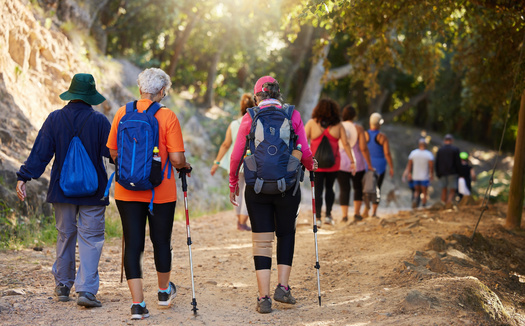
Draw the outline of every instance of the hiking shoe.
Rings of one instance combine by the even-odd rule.
[[[342,222],[348,222],[348,218],[349,217],[345,216],[342,218]]]
[[[354,214],[354,222],[358,222],[363,220],[363,217],[360,215],[356,214],[355,216]]]
[[[175,298],[177,294],[177,290],[175,285],[170,281],[169,283],[169,287],[170,291],[169,293],[159,291],[158,294],[158,305],[166,307],[166,306],[170,307],[171,301]]]
[[[251,228],[246,224],[242,224],[238,222],[237,223],[237,229],[240,231],[251,231]]]
[[[70,300],[69,299],[70,289],[66,286],[64,284],[60,283],[60,284],[56,286],[55,291],[56,296],[58,297],[58,301],[62,302],[66,302]]]
[[[78,294],[77,305],[87,307],[100,307],[102,306],[101,302],[97,300],[95,296],[91,293],[87,292],[78,292]]]
[[[266,296],[262,298],[257,298],[257,303],[256,310],[260,313],[270,313],[272,310],[272,302],[270,297],[268,296]]]
[[[326,216],[324,222],[324,224],[332,225],[334,224],[333,220],[331,216]]]
[[[296,299],[291,295],[291,287],[286,288],[286,287],[280,284],[279,283],[276,289],[275,290],[273,299],[279,302],[291,304],[295,304],[296,303]]]
[[[150,317],[148,309],[145,307],[143,307],[139,304],[133,304],[131,307],[131,319],[134,320],[140,320],[146,318]]]
[[[320,229],[322,225],[322,222],[320,218],[316,218],[316,222],[317,228],[318,228]]]

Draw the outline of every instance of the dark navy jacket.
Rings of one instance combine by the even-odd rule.
[[[70,102],[64,108],[52,112],[47,118],[39,132],[27,161],[21,167],[17,174],[18,179],[26,182],[40,177],[53,157],[55,157],[52,167],[51,176],[47,196],[47,202],[54,203],[66,203],[78,205],[98,206],[110,204],[108,200],[101,201],[108,180],[102,157],[110,157],[109,150],[106,146],[107,139],[112,125],[103,114],[96,111],[89,105],[83,102]],[[96,169],[98,176],[98,190],[95,195],[88,197],[66,197],[59,185],[60,173],[70,142],[74,135],[73,131],[78,132],[87,118],[90,117],[82,132],[80,138]]]
[[[453,175],[457,175],[460,171],[461,163],[459,155],[460,151],[458,147],[448,144],[444,144],[438,151],[436,155],[435,164],[435,168],[436,174],[439,178],[443,176]]]

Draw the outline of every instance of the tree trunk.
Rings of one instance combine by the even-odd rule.
[[[175,74],[175,70],[184,47],[184,46],[188,39],[192,30],[201,14],[196,13],[191,16],[189,21],[184,30],[180,35],[180,37],[177,37],[174,41],[174,46],[173,53],[170,59],[170,63],[167,70],[168,75],[171,77]]]
[[[322,79],[325,73],[324,62],[328,54],[330,48],[330,44],[325,45],[319,58],[316,62],[312,62],[312,66],[309,73],[306,84],[304,88],[298,105],[298,109],[302,112],[302,117],[304,121],[308,121],[311,117],[312,112],[318,101],[323,87],[323,83]]]
[[[224,49],[224,44],[227,42],[222,42],[218,48],[216,53],[214,54],[209,66],[207,80],[207,85],[206,92],[204,96],[203,103],[204,108],[211,108],[214,104],[214,85],[217,75],[217,67],[221,56]]]
[[[519,114],[518,129],[514,157],[514,163],[509,193],[509,197],[506,222],[504,227],[511,229],[515,229],[520,228],[521,223],[524,199],[525,169],[525,89],[522,94]]]
[[[311,48],[312,37],[313,35],[314,27],[308,24],[305,28],[304,32],[300,33],[300,38],[294,47],[296,54],[294,55],[293,62],[289,69],[288,68],[287,74],[283,82],[283,90],[282,94],[285,99],[288,97],[290,90],[293,78],[303,62],[306,55]]]

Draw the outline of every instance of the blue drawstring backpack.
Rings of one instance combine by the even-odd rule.
[[[87,152],[79,136],[80,136],[85,125],[93,113],[93,111],[84,122],[84,123],[77,134],[72,130],[74,136],[70,142],[60,174],[59,184],[66,197],[85,197],[94,195],[98,189],[98,176],[92,161]],[[75,127],[63,112],[62,117],[70,122],[65,124],[71,127],[70,129]]]

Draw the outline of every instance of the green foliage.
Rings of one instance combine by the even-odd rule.
[[[49,245],[55,242],[57,233],[54,223],[54,218],[51,216],[32,216],[28,217],[22,216],[17,216],[15,211],[7,205],[4,201],[0,201],[0,249],[15,249],[25,247],[40,247],[44,245]]]
[[[492,177],[492,170],[490,171],[485,171],[481,173],[477,176],[477,180],[475,186],[480,197],[484,196],[491,182],[493,182],[491,192],[488,194],[491,201],[506,203],[507,201],[508,203],[510,186],[511,177],[511,173],[507,171],[496,170],[493,181],[491,181]]]

